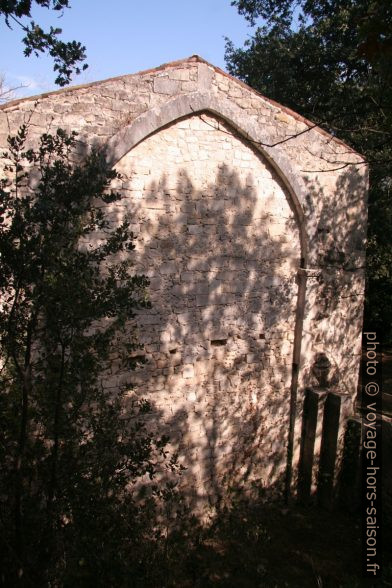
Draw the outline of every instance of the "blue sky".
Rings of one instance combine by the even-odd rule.
[[[45,29],[52,25],[63,29],[62,39],[67,40],[78,40],[86,46],[89,68],[79,76],[75,77],[73,83],[78,84],[134,72],[157,66],[163,63],[196,54],[224,69],[224,36],[228,36],[237,45],[242,45],[251,31],[244,20],[230,4],[230,0],[71,0],[71,9],[65,11],[61,19],[52,11],[36,8],[31,16]],[[17,26],[11,31],[2,22],[0,40],[0,74],[4,75],[8,85],[26,84],[27,88],[18,92],[18,96],[33,95],[57,88],[53,82],[55,78],[52,61],[44,56],[27,58],[23,56],[22,33]]]

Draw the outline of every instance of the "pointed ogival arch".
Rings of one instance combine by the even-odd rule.
[[[218,98],[211,92],[199,92],[201,91],[175,97],[161,106],[149,110],[113,136],[106,145],[106,160],[110,166],[114,166],[125,154],[151,134],[183,117],[202,112],[208,111],[224,120],[255,147],[267,160],[283,182],[290,196],[298,226],[300,238],[302,263],[306,266],[308,242],[304,220],[304,215],[301,203],[305,193],[305,187],[293,168],[289,159],[280,145],[269,147],[275,141],[267,129],[256,122],[253,117],[247,118],[243,110],[234,103],[224,98]]]
[[[274,144],[276,138],[252,116],[247,117],[239,106],[225,98],[217,97],[210,91],[199,91],[173,98],[164,104],[149,110],[113,136],[106,145],[106,161],[112,167],[135,146],[152,134],[184,117],[203,112],[209,112],[225,121],[265,157],[283,183],[288,192],[298,227],[301,250],[301,266],[298,270],[298,287],[296,317],[295,323],[290,398],[289,423],[285,484],[285,494],[287,499],[291,492],[293,465],[293,454],[296,422],[298,417],[297,410],[298,379],[301,360],[304,312],[306,297],[306,268],[308,248],[308,238],[302,204],[306,191],[304,183],[294,168],[281,145],[269,146]]]

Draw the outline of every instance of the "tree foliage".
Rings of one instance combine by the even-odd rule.
[[[392,204],[391,200],[392,178],[390,171],[392,155],[392,6],[389,0],[234,0],[233,4],[255,29],[252,37],[247,40],[243,48],[237,48],[227,39],[226,58],[229,71],[262,93],[304,115],[331,133],[341,138],[365,156],[370,165],[369,221],[366,322],[388,340],[392,340],[392,249],[391,238]]]
[[[71,6],[69,0],[0,0],[0,14],[4,17],[6,25],[10,28],[15,24],[23,29],[25,35],[23,42],[25,46],[24,53],[27,57],[33,54],[37,56],[41,53],[48,53],[54,60],[54,71],[58,73],[54,83],[63,86],[69,84],[73,73],[78,74],[87,68],[87,64],[80,65],[86,58],[86,48],[78,41],[65,42],[59,39],[62,29],[50,26],[50,30],[45,32],[31,17],[31,11],[34,4],[40,7],[50,9],[58,13]]]
[[[137,579],[147,573],[149,562],[145,546],[153,536],[151,508],[155,508],[153,496],[142,507],[134,499],[136,484],[155,477],[158,468],[178,470],[175,458],[166,457],[166,438],[153,437],[143,423],[150,406],[145,402],[127,400],[127,386],[107,390],[104,385],[110,375],[131,371],[135,365],[134,350],[139,347],[129,326],[136,309],[150,306],[146,296],[147,278],[135,274],[132,267],[133,236],[129,229],[129,217],[113,228],[105,216],[105,206],[120,199],[121,195],[110,189],[110,182],[119,176],[114,170],[108,170],[99,152],[93,152],[83,164],[75,165],[75,136],[59,130],[53,135],[43,134],[36,149],[26,149],[27,130],[25,126],[11,139],[0,188],[0,351],[1,363],[0,398],[0,502],[1,584],[7,586],[137,586],[129,580],[130,569]],[[161,487],[154,494],[170,494],[170,488]]]

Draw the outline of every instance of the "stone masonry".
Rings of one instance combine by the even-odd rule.
[[[106,208],[114,227],[129,213],[136,240],[135,271],[149,276],[152,308],[139,313],[136,326],[146,363],[130,373],[117,373],[115,357],[105,385],[110,391],[126,381],[134,392],[152,401],[160,427],[167,431],[187,470],[182,484],[196,500],[214,499],[234,487],[283,489],[295,486],[300,456],[303,399],[307,387],[340,395],[342,406],[339,444],[345,419],[353,410],[360,356],[364,277],[367,175],[362,157],[296,114],[267,99],[197,56],[155,69],[9,103],[0,109],[0,143],[4,148],[9,128],[12,132],[28,118],[32,142],[43,132],[60,127],[78,132],[81,145],[105,147],[107,160],[122,174],[116,186],[126,198]],[[314,449],[316,465],[321,433],[319,419]]]

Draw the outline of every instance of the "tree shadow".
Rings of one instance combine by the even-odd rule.
[[[307,279],[300,387],[310,387],[316,394],[320,394],[315,426],[314,457],[312,472],[312,490],[316,489],[320,481],[319,460],[322,438],[329,439],[330,448],[338,436],[334,478],[334,485],[336,489],[343,453],[344,433],[348,416],[354,415],[361,353],[361,333],[363,318],[364,297],[366,230],[367,215],[363,189],[363,170],[352,165],[337,173],[335,169],[321,182],[319,178],[320,172],[306,181],[307,189],[307,213],[309,220],[309,252],[308,267],[311,272]],[[324,407],[329,393],[337,394],[341,400],[338,418],[339,424],[335,432],[323,430]],[[303,428],[302,441],[305,433]]]
[[[307,289],[308,306],[315,334],[312,349],[307,349],[307,359],[304,371],[309,376],[317,357],[321,353],[325,354],[330,364],[328,378],[330,384],[338,387],[341,393],[354,397],[358,375],[360,348],[360,332],[362,325],[364,293],[366,223],[366,211],[361,185],[363,181],[361,171],[351,166],[332,179],[333,190],[326,191],[316,177],[307,181],[308,201],[317,204],[309,208],[309,215],[314,215],[315,221],[309,235],[310,267],[319,270],[314,279],[309,281]],[[308,381],[318,385],[317,380],[311,376]]]
[[[294,335],[298,286],[296,278],[301,256],[298,230],[287,190],[270,166],[258,152],[225,123],[212,115],[202,114],[183,119],[152,135],[127,154],[116,167],[123,177],[117,187],[126,197],[119,206],[113,204],[107,212],[116,224],[128,213],[137,239],[135,272],[147,275],[150,280],[151,310],[140,311],[132,329],[137,328],[139,341],[144,345],[145,365],[120,377],[132,385],[135,394],[151,398],[156,408],[164,413],[164,420],[151,419],[151,428],[169,434],[172,448],[179,453],[187,470],[183,477],[183,490],[191,506],[220,502],[228,488],[259,492],[261,488],[272,488],[280,493],[286,461]]]

